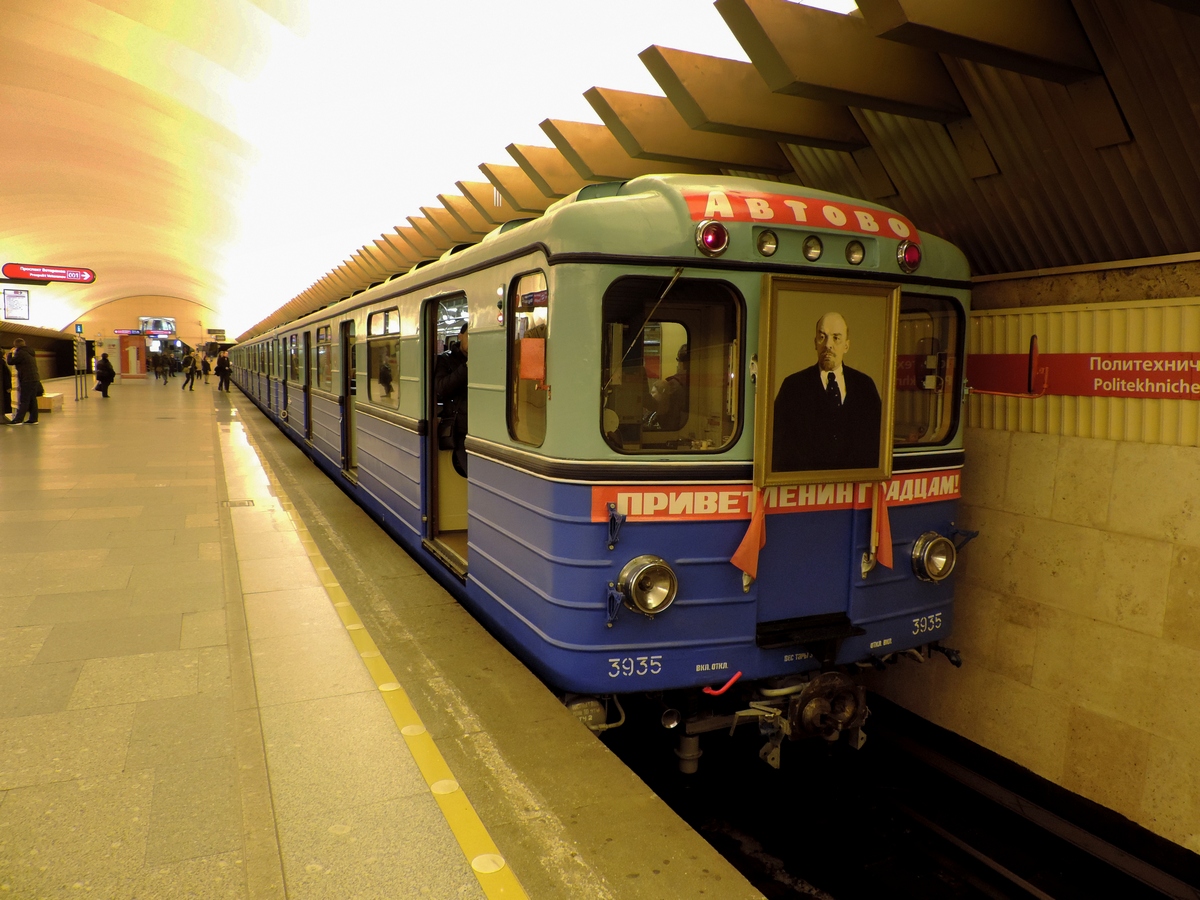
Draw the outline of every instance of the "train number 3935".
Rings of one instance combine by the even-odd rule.
[[[913,628],[911,633],[914,635],[935,631],[942,627],[942,613],[938,612],[925,616],[918,617],[912,619]]]
[[[661,655],[617,658],[608,658],[610,669],[608,673],[609,677],[656,675],[662,671]]]

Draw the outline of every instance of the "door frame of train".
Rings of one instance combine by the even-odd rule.
[[[429,298],[425,303],[422,312],[421,332],[425,337],[423,344],[425,376],[425,413],[428,424],[425,474],[427,487],[424,546],[457,576],[465,579],[468,564],[466,542],[469,521],[465,485],[447,481],[446,486],[456,490],[462,488],[461,501],[442,490],[444,478],[461,479],[451,464],[449,452],[440,450],[438,435],[438,403],[436,393],[436,381],[438,325],[443,305],[448,301],[465,301],[465,295],[459,294]],[[442,528],[443,521],[449,517],[443,507],[444,502],[456,506],[451,513],[456,519],[461,517],[462,528]],[[447,538],[452,533],[456,538]]]
[[[312,379],[311,356],[311,331],[305,330],[302,334],[302,348],[303,380],[302,384],[303,396],[303,430],[305,441],[311,444],[312,438],[311,391]]]
[[[339,336],[341,380],[340,398],[342,403],[341,432],[342,445],[341,450],[343,474],[352,479],[356,477],[357,463],[356,445],[357,441],[356,426],[356,342],[355,323],[352,318],[339,322]]]

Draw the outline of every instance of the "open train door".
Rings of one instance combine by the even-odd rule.
[[[455,400],[438,398],[438,375],[448,375],[454,366],[465,363],[461,355],[460,331],[467,322],[467,302],[465,296],[460,295],[427,302],[423,333],[428,336],[426,355],[426,413],[429,424],[427,440],[427,530],[424,543],[431,552],[460,576],[466,576],[468,551],[467,479],[454,465],[450,422],[454,416]],[[466,402],[464,380],[462,404]]]

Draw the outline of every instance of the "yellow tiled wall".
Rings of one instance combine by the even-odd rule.
[[[1179,429],[1173,442],[1161,429],[1120,429],[1115,433],[1063,427],[1064,418],[1047,413],[1050,399],[1006,401],[1003,414],[986,416],[973,408],[967,433],[961,523],[981,533],[959,559],[955,634],[947,643],[962,650],[964,667],[956,671],[939,657],[921,665],[897,665],[871,687],[917,713],[1126,816],[1166,838],[1200,853],[1200,448]],[[1166,401],[1118,401],[1123,416],[1145,420],[1148,412],[1128,404],[1160,404]],[[1176,401],[1180,420],[1197,421],[1200,401]],[[1112,346],[1056,348],[1060,353],[1122,348]],[[1181,321],[1200,311],[1200,300],[1169,302],[1194,308]],[[1153,348],[1126,341],[1130,350]]]

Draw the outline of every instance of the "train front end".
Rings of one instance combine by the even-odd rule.
[[[811,736],[861,745],[867,709],[858,674],[908,659],[925,661],[940,652],[958,665],[957,653],[942,645],[953,625],[953,572],[959,547],[970,537],[955,525],[962,470],[961,428],[963,349],[969,301],[968,271],[962,253],[891,210],[786,184],[667,176],[637,179],[562,216],[562,231],[598,229],[591,258],[556,272],[554,293],[599,296],[599,328],[578,326],[571,338],[555,337],[554,353],[578,339],[572,362],[597,361],[599,382],[578,381],[573,407],[577,458],[598,430],[604,443],[584,494],[591,526],[582,542],[602,551],[586,573],[564,575],[575,586],[604,594],[603,612],[574,634],[550,678],[582,698],[644,691],[663,696],[666,723],[684,734],[682,757],[700,733],[752,721],[769,737],[762,756],[777,766],[782,740]],[[581,532],[571,528],[560,557],[577,555]],[[599,389],[598,423],[587,422],[588,392]],[[572,321],[561,301],[552,311],[552,330]],[[599,723],[592,700],[580,699],[580,717]],[[596,315],[579,303],[578,316]]]

